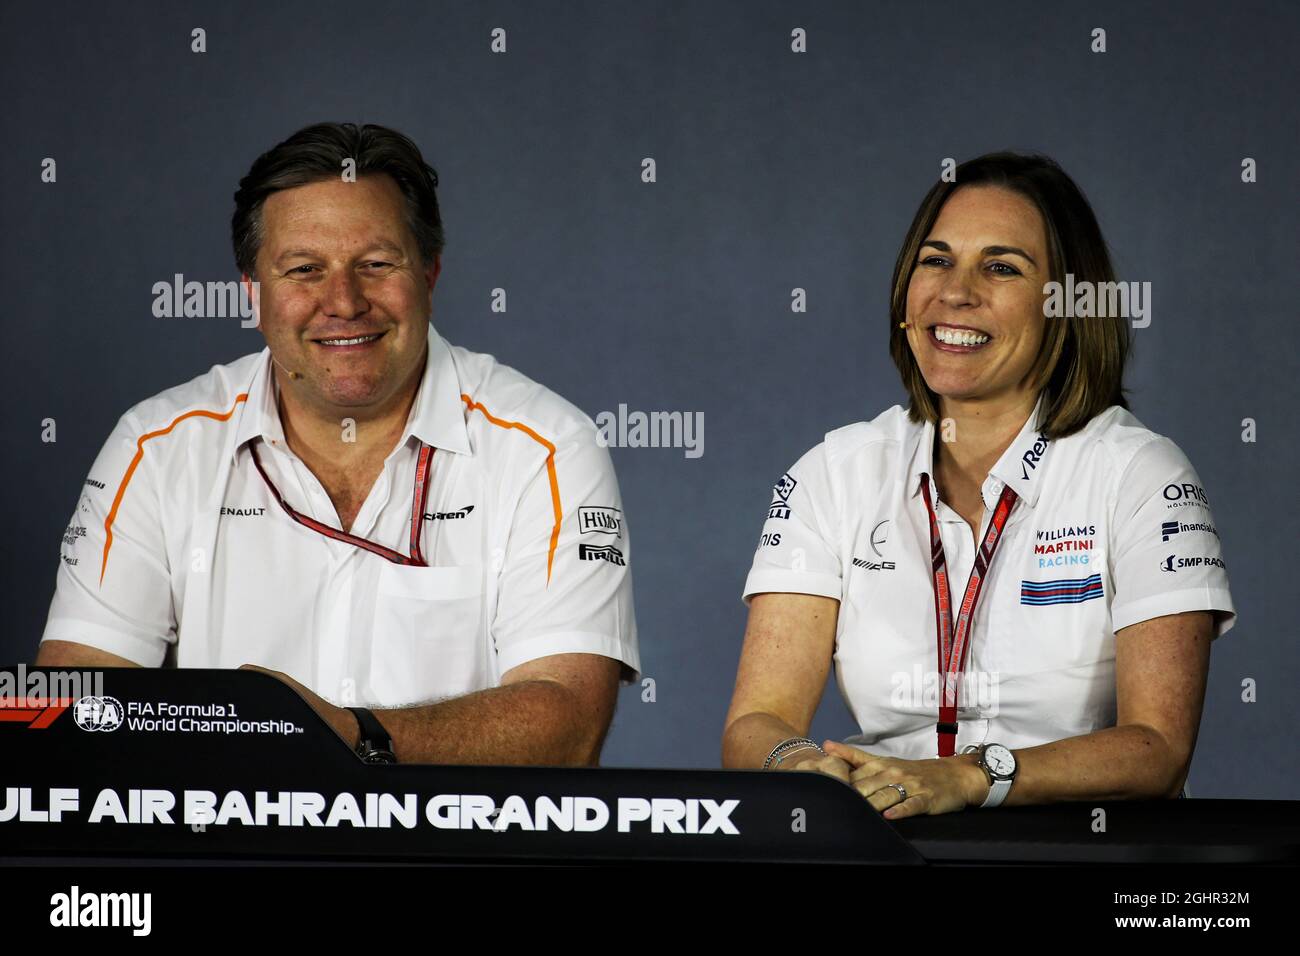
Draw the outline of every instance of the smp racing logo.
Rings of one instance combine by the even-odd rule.
[[[1161,562],[1161,571],[1166,572],[1177,572],[1184,569],[1217,567],[1226,570],[1226,566],[1222,559],[1216,556],[1182,557],[1172,554]]]

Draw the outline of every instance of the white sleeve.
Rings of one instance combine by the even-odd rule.
[[[143,430],[128,414],[119,420],[92,467],[64,534],[55,592],[41,640],[70,641],[103,650],[145,666],[160,666],[176,634],[170,575],[159,513],[159,498],[151,467],[136,443]]]
[[[607,449],[598,444],[594,427],[586,427],[556,444],[553,475],[544,464],[532,478],[518,502],[500,575],[500,590],[492,632],[501,673],[536,658],[565,653],[592,653],[619,660],[634,673],[624,683],[639,677],[640,667],[633,603],[629,533],[614,469]]]
[[[1215,611],[1215,638],[1229,631],[1236,619],[1218,532],[1203,485],[1185,454],[1170,440],[1159,435],[1138,450],[1120,480],[1114,516],[1110,565],[1114,593],[1110,610],[1114,631],[1153,618],[1189,611],[1204,610]]]
[[[842,596],[842,563],[837,551],[838,532],[824,442],[806,453],[775,485],[743,595],[746,604],[755,593],[782,592],[821,595],[839,600]]]

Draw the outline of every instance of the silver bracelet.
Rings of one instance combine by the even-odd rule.
[[[789,749],[782,753],[773,760],[772,765],[772,769],[778,769],[783,760],[797,753],[810,749],[815,749],[825,755],[817,745],[802,744]]]
[[[826,755],[821,747],[807,737],[792,737],[782,741],[773,749],[766,759],[762,769],[767,770],[773,765],[773,761],[778,757],[794,749],[804,749],[811,747]]]

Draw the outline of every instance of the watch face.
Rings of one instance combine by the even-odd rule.
[[[1006,747],[999,744],[993,744],[986,748],[984,754],[984,761],[993,776],[1003,778],[1008,778],[1013,774],[1016,768],[1016,763],[1013,753]]]

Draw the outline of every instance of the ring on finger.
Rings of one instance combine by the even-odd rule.
[[[905,801],[908,797],[907,792],[903,785],[896,783],[891,783],[880,789],[893,789],[897,791],[900,797],[900,802]]]

